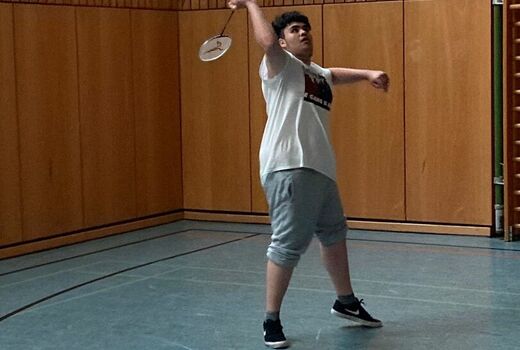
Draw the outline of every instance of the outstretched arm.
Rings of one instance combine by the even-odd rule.
[[[387,91],[389,87],[389,77],[385,72],[373,70],[366,70],[346,68],[330,68],[332,75],[332,80],[334,84],[343,84],[352,83],[364,80],[366,80],[370,82],[373,87]]]
[[[283,69],[285,62],[286,54],[280,45],[276,34],[270,23],[265,18],[262,11],[257,4],[255,0],[229,0],[228,5],[233,11],[240,8],[247,8],[254,32],[255,39],[265,52],[268,72],[268,77],[270,78],[275,76]]]

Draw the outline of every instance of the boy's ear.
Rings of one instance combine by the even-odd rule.
[[[282,48],[285,48],[287,45],[285,39],[281,38],[277,39],[279,40],[279,43]]]

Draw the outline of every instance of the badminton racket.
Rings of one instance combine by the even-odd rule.
[[[223,56],[231,46],[232,40],[230,36],[224,34],[225,30],[231,19],[235,11],[232,10],[221,32],[217,35],[212,37],[207,40],[200,46],[199,53],[199,59],[205,62],[215,60]]]

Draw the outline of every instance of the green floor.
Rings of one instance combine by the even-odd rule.
[[[153,350],[158,349],[264,349],[261,326],[263,315],[265,250],[269,240],[269,226],[182,221],[176,223],[15,258],[0,260],[0,350],[61,349]],[[332,287],[320,262],[318,246],[315,241],[296,269],[281,315],[286,335],[292,343],[291,349],[520,349],[520,242],[510,243],[488,238],[361,231],[351,230],[348,240],[352,280],[357,296],[364,299],[366,308],[385,323],[382,329],[366,329],[330,315],[329,311],[335,297]]]

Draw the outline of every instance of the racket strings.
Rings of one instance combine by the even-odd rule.
[[[201,46],[199,50],[199,58],[203,61],[211,61],[220,58],[228,50],[231,45],[232,41],[230,37],[224,34],[225,31],[232,18],[235,11],[233,9],[228,17],[226,22],[221,31],[220,34],[205,41]]]

